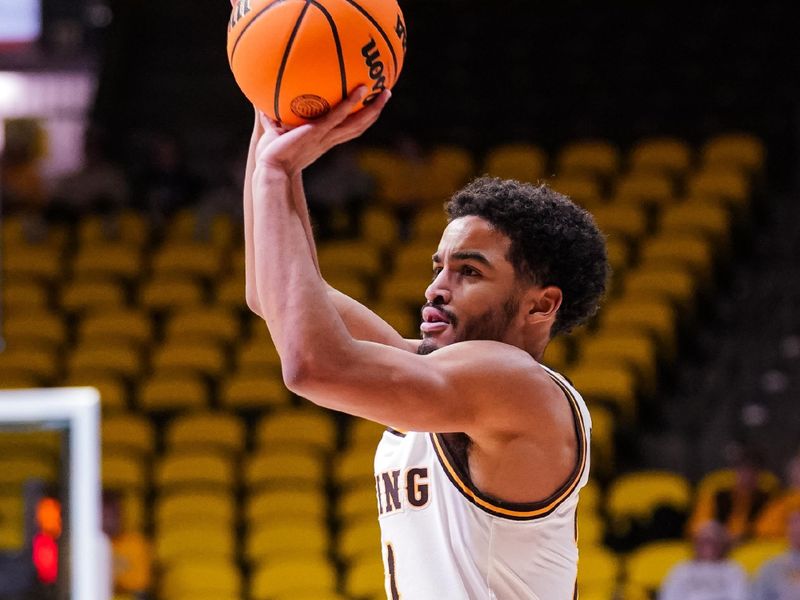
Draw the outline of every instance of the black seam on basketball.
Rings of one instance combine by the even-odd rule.
[[[287,1],[288,0],[276,0],[263,8],[251,18],[249,22],[244,27],[237,37],[231,50],[229,62],[232,65],[235,52],[240,40],[242,36],[255,22],[263,13],[274,7]]]
[[[343,52],[337,26],[334,20],[326,8],[315,0],[311,0],[311,3],[319,9],[324,15],[328,21],[332,31],[336,48],[340,71],[342,102],[346,99],[348,92],[346,75],[346,71],[344,63]]]
[[[278,72],[276,80],[274,98],[274,111],[276,120],[280,123],[281,119],[279,109],[279,97],[282,80],[283,75],[291,48],[302,21],[311,3],[310,0],[307,0],[297,19],[286,46]]]
[[[379,24],[366,10],[353,0],[345,0],[365,16],[373,25],[377,29],[381,36],[387,44],[393,60],[394,72],[394,77],[393,84],[397,80],[399,75],[398,70],[398,66],[396,54],[393,45],[384,30]]]

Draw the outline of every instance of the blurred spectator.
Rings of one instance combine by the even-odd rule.
[[[751,600],[797,600],[800,596],[800,510],[794,510],[788,515],[787,526],[789,548],[788,552],[764,564],[761,568],[753,585]]]
[[[178,141],[174,136],[166,134],[154,134],[147,141],[147,157],[140,176],[136,201],[140,208],[147,212],[155,226],[162,226],[171,215],[194,199],[198,187],[196,178],[191,175],[184,159],[183,153]]]
[[[358,234],[358,217],[362,206],[374,191],[374,183],[371,177],[359,166],[357,152],[350,146],[339,146],[308,169],[305,178],[305,189],[308,200],[309,210],[320,238],[328,238],[337,233],[347,236],[354,236]],[[338,233],[335,220],[337,215],[345,216],[344,230]]]
[[[800,510],[800,453],[791,459],[787,467],[787,489],[765,506],[755,526],[755,532],[758,537],[768,537],[779,538],[786,535],[786,528],[789,514],[795,510]]]
[[[771,497],[771,491],[762,488],[759,482],[762,463],[760,457],[750,450],[741,454],[734,467],[734,478],[733,485],[716,488],[700,494],[689,522],[689,532],[694,535],[704,523],[712,520],[723,524],[734,542],[752,536],[754,523]]]
[[[38,213],[43,207],[45,200],[44,188],[39,171],[39,160],[44,152],[44,134],[38,122],[32,119],[8,119],[4,125],[5,146],[0,164],[0,187],[2,191],[3,212],[7,214],[14,213]]]
[[[113,557],[113,575],[115,592],[131,594],[140,599],[147,598],[152,578],[152,558],[150,545],[140,532],[125,531],[122,526],[122,497],[117,493],[108,491],[103,493],[102,512],[102,524],[103,530],[110,540]]]
[[[109,217],[109,227],[113,228],[113,217],[129,204],[130,192],[128,182],[122,169],[111,161],[107,153],[107,138],[105,132],[98,127],[90,127],[85,134],[84,147],[84,164],[80,169],[63,177],[57,184],[47,210],[48,216],[51,220],[73,223],[86,214],[101,214]]]
[[[695,558],[678,564],[669,572],[659,595],[659,600],[745,600],[747,596],[747,578],[743,569],[735,562],[726,558],[730,545],[730,538],[725,528],[719,522],[709,521],[698,528],[693,537]]]

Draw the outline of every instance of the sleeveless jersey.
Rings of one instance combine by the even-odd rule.
[[[590,416],[583,400],[571,384],[558,374],[548,369],[550,376],[563,391],[573,413],[577,438],[577,464],[567,481],[547,500],[533,503],[512,503],[500,501],[481,493],[471,482],[468,471],[455,448],[451,437],[435,433],[385,431],[378,446],[375,459],[375,476],[387,598],[394,600],[571,600],[575,595],[578,554],[576,516],[579,489],[588,481],[589,465]]]

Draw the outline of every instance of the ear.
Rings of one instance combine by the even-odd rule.
[[[528,310],[526,317],[528,324],[534,324],[544,322],[554,322],[556,317],[557,312],[561,305],[563,299],[563,295],[561,289],[555,286],[542,287],[532,290],[527,302]]]

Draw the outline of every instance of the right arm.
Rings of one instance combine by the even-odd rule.
[[[352,298],[326,284],[327,294],[337,310],[350,334],[356,339],[388,345],[415,353],[419,344],[419,340],[406,340],[392,327],[378,315]],[[257,144],[263,134],[278,134],[273,131],[266,131],[257,112],[250,144],[245,175],[243,201],[245,251],[246,291],[246,299],[249,309],[263,318],[266,313],[260,303],[257,291],[253,235],[253,204],[252,181],[255,168],[255,157]],[[299,173],[292,178],[291,192],[298,215],[301,217],[307,240],[318,271],[319,267],[316,257],[316,249],[301,177]]]

